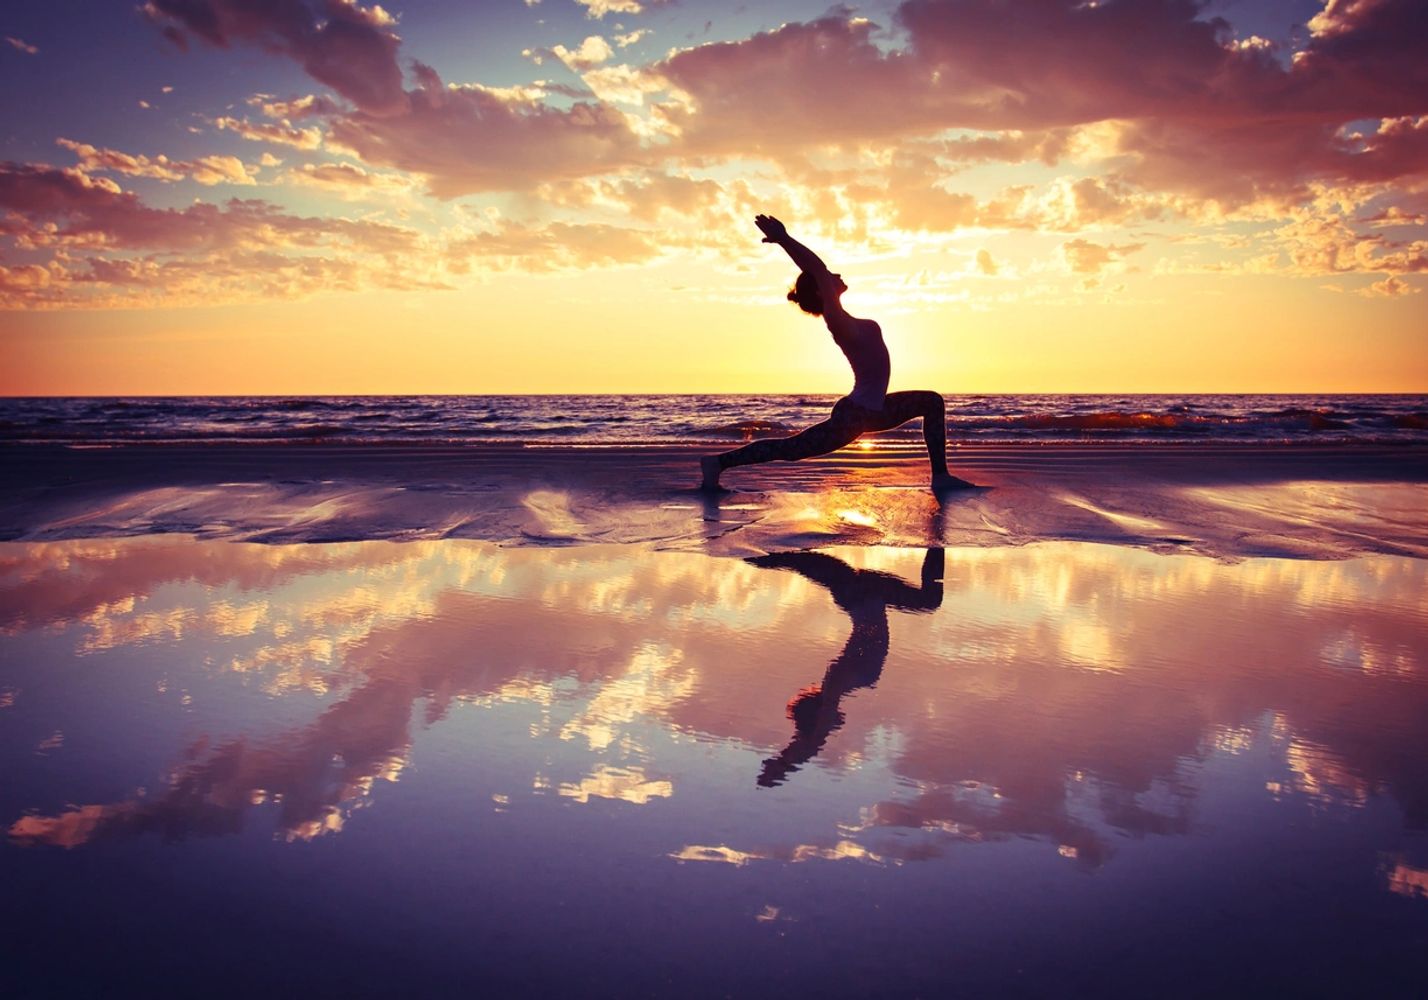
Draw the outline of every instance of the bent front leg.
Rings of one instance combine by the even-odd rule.
[[[933,476],[948,475],[946,452],[946,428],[945,401],[939,393],[926,390],[896,392],[888,394],[882,411],[886,419],[880,422],[876,429],[881,430],[898,426],[906,421],[920,417],[923,422],[922,429]]]

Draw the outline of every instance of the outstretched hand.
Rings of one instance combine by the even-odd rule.
[[[755,224],[764,235],[763,243],[778,243],[788,236],[783,223],[774,217],[760,214],[755,217]]]

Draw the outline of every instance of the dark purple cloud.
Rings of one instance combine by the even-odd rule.
[[[908,40],[906,48],[886,52],[876,44],[876,26],[842,12],[741,40],[679,51],[655,68],[692,100],[690,105],[669,104],[663,111],[683,133],[674,148],[694,154],[762,153],[779,158],[797,157],[821,146],[890,143],[951,128],[1046,131],[1110,121],[1118,123],[1120,175],[1140,184],[1238,204],[1268,193],[1300,197],[1307,181],[1387,180],[1424,173],[1428,165],[1413,121],[1357,145],[1341,133],[1350,121],[1422,115],[1428,107],[1428,7],[1417,0],[1335,0],[1311,22],[1307,43],[1298,53],[1278,53],[1263,39],[1235,39],[1231,25],[1192,0],[1110,0],[1094,5],[1070,0],[1021,0],[1012,7],[1001,0],[907,0],[895,15]]]
[[[148,0],[143,9],[165,27],[165,35],[180,41],[190,34],[213,46],[226,48],[236,43],[249,43],[296,60],[311,77],[328,86],[369,114],[383,114],[400,110],[404,102],[401,71],[396,59],[400,40],[392,30],[396,21],[377,4],[364,8],[354,0]]]

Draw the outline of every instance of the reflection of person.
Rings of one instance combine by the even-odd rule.
[[[792,772],[814,757],[845,720],[838,703],[846,693],[877,683],[889,650],[888,608],[922,614],[940,607],[943,595],[944,550],[931,547],[924,557],[920,587],[913,587],[892,574],[869,570],[856,570],[835,557],[819,552],[786,552],[751,558],[748,562],[764,568],[789,569],[828,589],[836,605],[850,616],[853,628],[843,650],[831,661],[821,682],[798,693],[788,704],[788,715],[794,724],[794,737],[780,754],[765,761],[757,783],[768,788],[780,784]]]
[[[913,419],[921,418],[932,474],[931,487],[937,491],[970,487],[970,483],[949,474],[945,454],[945,402],[937,392],[922,390],[887,393],[891,365],[880,327],[874,320],[854,318],[844,311],[840,300],[847,287],[839,274],[834,274],[812,251],[788,235],[783,224],[773,217],[760,215],[754,220],[769,242],[779,244],[802,271],[787,297],[808,314],[822,317],[833,338],[850,363],[856,380],[852,392],[838,401],[827,419],[797,434],[783,438],[760,440],[733,451],[701,458],[704,489],[718,489],[720,475],[727,468],[778,460],[791,461],[832,452],[857,440],[864,433],[891,429]]]

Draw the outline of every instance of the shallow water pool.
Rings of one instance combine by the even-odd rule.
[[[1413,994],[1428,936],[1428,561],[1383,556],[1328,562],[1252,559],[1234,563],[1077,542],[971,549],[838,548],[737,560],[624,546],[515,549],[468,541],[273,546],[159,537],[0,545],[0,858],[7,976],[19,996],[93,995],[118,989],[168,995],[883,995]]]

